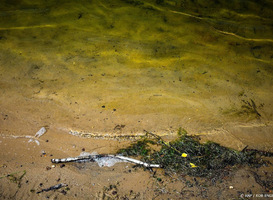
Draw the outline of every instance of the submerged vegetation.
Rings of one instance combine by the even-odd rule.
[[[0,177],[0,179],[7,177],[10,181],[17,184],[18,188],[22,187],[21,186],[21,183],[23,178],[26,174],[26,170],[22,171],[11,173],[5,176]]]
[[[187,175],[203,177],[211,177],[220,173],[224,170],[230,169],[240,165],[248,165],[253,167],[257,167],[266,163],[263,160],[257,157],[257,151],[243,151],[241,152],[230,149],[213,142],[209,142],[201,144],[197,136],[189,136],[185,130],[179,128],[178,137],[176,140],[170,142],[166,142],[160,137],[152,133],[148,133],[143,138],[127,147],[118,151],[118,153],[128,156],[140,156],[144,162],[155,164],[159,164],[168,172],[187,174]],[[154,145],[162,146],[160,150],[155,150]]]

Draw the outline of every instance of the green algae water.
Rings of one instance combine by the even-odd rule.
[[[254,141],[260,140],[259,145],[272,149],[271,141],[272,135],[273,106],[272,102],[273,96],[273,4],[271,0],[256,1],[252,0],[214,1],[192,0],[125,0],[111,1],[107,0],[55,1],[1,1],[0,10],[0,91],[1,131],[13,132],[20,129],[23,133],[29,130],[20,127],[44,125],[64,130],[77,130],[95,133],[119,134],[124,133],[136,134],[145,131],[169,134],[176,131],[180,126],[192,133],[209,133],[216,130],[227,130],[241,142],[255,145]],[[5,116],[10,116],[7,121]],[[231,142],[227,138],[226,143]]]

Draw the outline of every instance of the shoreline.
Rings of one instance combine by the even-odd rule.
[[[132,141],[103,140],[99,139],[86,139],[70,135],[62,131],[53,131],[49,129],[46,133],[39,138],[40,146],[33,142],[28,142],[30,138],[5,138],[1,137],[1,162],[0,197],[6,199],[28,199],[47,198],[52,199],[56,198],[61,199],[106,199],[107,195],[111,199],[121,199],[126,196],[128,199],[175,198],[203,199],[206,198],[239,198],[241,194],[247,195],[251,188],[252,194],[272,194],[266,190],[259,180],[265,180],[269,181],[273,175],[272,165],[254,169],[250,169],[246,166],[231,170],[227,170],[222,178],[217,179],[215,183],[202,178],[186,176],[164,175],[163,169],[155,169],[151,172],[142,168],[135,168],[133,164],[125,163],[118,163],[111,167],[104,167],[100,168],[96,163],[78,163],[52,164],[50,160],[53,158],[63,158],[73,156],[78,156],[82,151],[91,153],[96,152],[100,154],[107,154],[116,152],[120,148],[128,146]],[[61,183],[69,185],[63,188],[46,192],[36,193],[42,190]],[[17,173],[7,177],[2,177],[13,173]],[[8,178],[14,176],[18,179],[14,179]],[[216,193],[220,188],[221,194]],[[22,176],[25,169],[26,175]],[[266,158],[273,162],[272,158]]]

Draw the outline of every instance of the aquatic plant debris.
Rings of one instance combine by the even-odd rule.
[[[147,132],[147,136],[153,135],[154,139],[144,137],[140,140],[123,149],[120,149],[117,153],[127,156],[142,156],[141,160],[151,164],[156,163],[162,166],[167,172],[180,173],[195,176],[210,177],[215,176],[228,168],[238,165],[248,165],[254,167],[259,167],[266,163],[262,159],[257,157],[257,151],[243,151],[241,152],[221,146],[219,144],[212,142],[201,144],[197,136],[189,136],[184,129],[179,129],[178,133],[178,137],[176,140],[168,142],[164,141],[161,137],[155,134]],[[151,149],[151,145],[156,144],[162,146],[159,151]]]
[[[21,187],[21,183],[22,179],[26,174],[26,170],[22,170],[24,171],[20,171],[8,174],[4,176],[1,176],[0,179],[7,177],[8,177],[10,181],[16,183],[19,189]]]

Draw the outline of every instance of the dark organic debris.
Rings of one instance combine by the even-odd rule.
[[[137,141],[134,143],[133,143],[128,147],[124,149],[120,149],[117,153],[126,156],[143,156],[143,157],[148,155],[151,151],[151,150],[148,146],[148,144],[156,144],[156,142],[147,138],[148,137],[143,137],[142,139]]]
[[[253,113],[254,113],[259,117],[261,117],[261,114],[257,111],[257,107],[255,103],[251,98],[250,101],[250,102],[246,100],[242,100],[242,102],[245,104],[241,106],[243,107],[241,108],[246,109],[252,112]]]
[[[15,172],[7,175],[5,176],[0,177],[0,179],[7,177],[10,181],[16,183],[19,189],[21,186],[21,182],[26,173],[26,170],[23,171]]]
[[[140,140],[132,144],[127,148],[119,150],[118,153],[128,156],[141,156],[143,161],[147,163],[156,163],[162,166],[168,172],[177,172],[188,175],[204,177],[212,177],[220,174],[225,170],[238,165],[248,165],[254,167],[258,167],[266,163],[262,159],[257,157],[257,151],[245,151],[241,152],[230,149],[213,142],[208,142],[204,144],[200,144],[198,136],[189,136],[185,130],[181,129],[178,132],[178,138],[175,140],[168,143],[164,141],[161,137],[151,133],[147,133],[147,137],[144,137]],[[152,144],[156,144],[162,146],[159,151],[152,150],[150,146]],[[154,136],[152,140],[150,136]],[[147,139],[148,135],[150,139]]]
[[[116,125],[114,129],[115,130],[121,130],[126,126],[124,125]]]
[[[266,176],[264,177],[266,178],[264,178],[254,171],[252,171],[252,173],[256,182],[257,183],[264,188],[264,189],[270,191],[268,190],[272,190],[273,186],[273,180]]]
[[[41,193],[42,192],[47,192],[52,190],[56,190],[62,188],[62,187],[66,187],[69,185],[61,183],[56,185],[55,185],[45,189],[41,189],[43,190],[37,192],[37,194]]]

